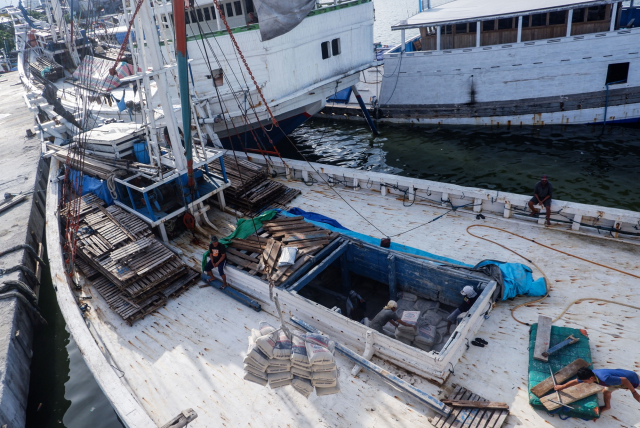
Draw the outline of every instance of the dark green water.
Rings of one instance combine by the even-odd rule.
[[[365,124],[315,118],[296,131],[293,139],[305,157],[313,161],[501,191],[529,194],[541,174],[547,173],[555,189],[555,198],[640,211],[640,194],[637,190],[637,179],[640,175],[640,129],[618,127],[608,129],[602,134],[602,127],[549,128],[442,128],[431,126],[400,126],[380,125],[381,136],[373,137]],[[50,324],[36,333],[28,412],[28,427],[49,428],[65,426],[71,428],[106,428],[123,426],[93,378],[68,332],[58,308],[48,271],[44,271],[41,301],[43,314]],[[291,147],[282,151],[285,157],[299,157]]]

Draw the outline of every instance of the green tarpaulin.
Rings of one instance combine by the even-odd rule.
[[[221,238],[219,242],[227,247],[232,243],[233,239],[244,239],[253,234],[262,227],[263,222],[273,219],[277,213],[275,210],[269,210],[252,219],[243,218],[238,220],[235,231],[225,238]]]

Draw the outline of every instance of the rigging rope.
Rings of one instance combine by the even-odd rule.
[[[511,315],[514,320],[521,324],[529,326],[530,324],[520,320],[515,317],[514,312],[522,306],[529,306],[542,301],[549,296],[550,284],[548,278],[542,269],[533,261],[514,250],[493,240],[471,233],[470,229],[476,227],[480,227],[492,229],[507,233],[517,237],[534,243],[543,247],[580,260],[589,263],[627,275],[640,279],[640,276],[580,257],[570,253],[556,249],[531,239],[507,230],[492,226],[475,224],[469,226],[466,230],[468,234],[475,237],[497,245],[515,254],[535,266],[545,279],[546,287],[546,294],[542,297],[538,299],[520,304],[511,309]],[[600,301],[640,310],[640,307],[605,299],[595,298],[581,298],[573,301],[564,309],[560,315],[552,320],[555,322],[564,316],[564,315],[572,305],[577,304],[583,301]]]

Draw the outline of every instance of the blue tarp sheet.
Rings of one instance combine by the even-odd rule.
[[[460,266],[473,267],[473,266],[456,260],[440,256],[411,247],[391,242],[390,250],[426,257],[430,259]],[[356,232],[350,231],[342,226],[338,227],[322,222],[317,221],[307,218],[307,221],[317,226],[343,234],[343,235],[353,237],[369,244],[380,246],[380,239]],[[287,211],[279,210],[280,214],[291,217],[301,215],[306,212],[298,208],[294,208]],[[328,219],[330,218],[327,217],[319,215],[322,217]],[[332,220],[338,224],[338,221]]]
[[[494,264],[498,266],[502,274],[504,286],[504,291],[502,300],[504,300],[518,296],[544,296],[547,291],[545,279],[542,277],[534,281],[531,269],[525,265],[518,263],[509,263],[491,260],[485,260],[476,265],[476,268],[490,264]]]
[[[288,214],[289,213],[295,216],[302,216],[306,219],[311,220],[316,222],[325,223],[339,229],[349,230],[343,226],[336,220],[317,213],[308,212],[296,207],[295,207],[288,210]]]
[[[98,179],[84,175],[82,181],[82,195],[85,195],[89,193],[93,193],[101,199],[105,201],[108,206],[112,205],[114,202],[108,189],[106,181]],[[70,173],[70,179],[74,184],[76,181],[76,174],[78,174],[78,171],[72,169]]]

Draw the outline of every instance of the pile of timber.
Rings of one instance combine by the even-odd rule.
[[[179,295],[197,280],[200,274],[183,263],[181,259],[155,238],[147,224],[134,215],[117,206],[105,207],[104,201],[90,193],[73,202],[68,203],[62,210],[62,216],[65,220],[69,212],[79,212],[80,222],[78,232],[76,267],[89,279],[111,308],[130,325],[166,304],[168,298]]]
[[[51,81],[55,81],[64,77],[64,70],[62,66],[58,64],[53,60],[46,57],[42,56],[38,57],[36,61],[29,64],[31,74],[41,78],[45,78]]]
[[[267,209],[278,208],[283,208],[294,198],[302,192],[292,189],[281,183],[269,179],[267,168],[243,159],[237,159],[232,155],[224,155],[223,159],[227,176],[231,182],[230,186],[224,190],[225,199],[230,205],[248,215],[256,214]],[[219,162],[213,162],[208,166],[218,174],[222,174]]]
[[[52,145],[48,145],[48,149],[55,150],[54,156],[62,163],[67,164],[67,158],[70,153],[69,164],[70,168],[77,170],[81,170],[88,175],[105,180],[111,176],[122,177],[126,175],[130,172],[141,172],[153,175],[158,174],[158,168],[151,165],[145,164],[124,159],[117,159],[91,154],[80,154],[77,148],[68,149]]]
[[[258,233],[243,239],[234,239],[232,243],[227,249],[227,262],[250,274],[258,276],[267,281],[271,280],[276,286],[283,284],[300,268],[308,262],[312,262],[312,257],[341,235],[340,234],[323,229],[305,221],[303,217],[280,217],[263,223],[263,227],[257,231]],[[295,263],[289,266],[277,267],[281,251],[284,247],[296,247],[298,251]]]

